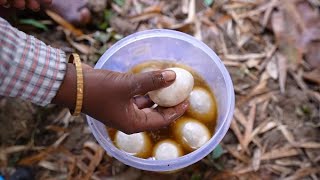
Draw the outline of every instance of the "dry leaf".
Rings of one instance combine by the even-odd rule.
[[[241,55],[235,54],[226,54],[223,56],[225,59],[237,61],[245,61],[249,59],[258,59],[265,58],[266,56],[266,54],[265,53],[261,53],[257,54],[255,53],[251,53],[253,54],[245,54]]]
[[[258,104],[269,101],[273,96],[274,92],[267,92],[269,93],[262,94],[258,96],[255,97],[249,101],[249,105],[256,104]]]
[[[304,48],[304,50],[306,57],[307,62],[314,68],[320,67],[320,41],[319,43],[320,37],[320,12],[318,8],[315,8],[311,6],[308,2],[304,2],[302,1],[298,3],[297,4],[297,9],[301,16],[305,24],[305,28],[300,37],[300,46]]]
[[[316,83],[320,85],[320,66],[319,68],[312,70],[314,71],[304,73],[303,76],[303,78],[309,81]]]
[[[320,104],[320,93],[316,92],[317,91],[307,90],[307,94],[313,98],[314,99]]]
[[[79,174],[78,175],[80,179],[89,180],[92,176],[94,171],[100,163],[102,160],[104,154],[104,150],[99,145],[94,142],[89,141],[84,143],[84,148],[81,155],[77,158],[76,166],[83,172],[81,176],[81,173]]]
[[[287,59],[286,57],[279,53],[277,53],[278,70],[279,74],[279,84],[281,93],[285,93],[285,87],[287,75]]]
[[[275,163],[282,166],[295,166],[300,167],[303,162],[295,160],[289,159],[278,159],[280,160],[275,160]]]
[[[277,124],[275,122],[271,121],[271,122],[268,120],[265,121],[259,124],[259,126],[254,129],[251,135],[251,139],[254,139],[255,136],[259,134],[262,134],[268,131],[269,131],[277,126]]]
[[[260,62],[259,60],[255,59],[249,59],[246,63],[247,67],[250,68],[255,68],[253,67],[257,68]]]
[[[68,137],[70,133],[65,133],[59,137],[55,142],[56,143],[53,143],[52,147],[56,148],[60,146],[63,141]]]
[[[76,42],[72,40],[67,32],[65,32],[67,41],[76,49],[79,51],[83,54],[87,55],[91,53],[92,51],[91,47],[87,45],[79,43]]]
[[[50,16],[53,20],[59,24],[64,28],[69,31],[76,36],[80,36],[83,35],[83,32],[79,29],[76,28],[71,24],[64,19],[59,15],[52,11],[47,9],[45,12],[46,12],[48,16]]]
[[[44,159],[51,153],[57,150],[57,149],[52,147],[48,147],[48,148],[34,155],[26,157],[26,158],[21,159],[18,163],[20,165],[24,165],[29,166],[33,165],[38,162]]]
[[[303,179],[303,177],[308,176],[315,173],[319,173],[320,172],[320,168],[318,167],[313,168],[309,167],[303,167],[298,170],[292,175],[288,177],[284,178],[284,180],[292,180]]]
[[[316,142],[299,142],[295,143],[297,147],[304,148],[319,149],[320,149],[320,143]]]
[[[261,160],[269,160],[281,158],[286,157],[295,156],[299,154],[298,150],[297,150],[294,148],[287,147],[283,147],[279,149],[273,149],[269,152],[265,153],[261,156]]]
[[[64,172],[68,171],[67,170],[66,168],[55,163],[43,160],[44,161],[40,161],[38,164],[38,166],[39,166],[46,169],[53,171]]]
[[[295,140],[293,134],[286,128],[287,127],[279,123],[278,127],[284,136],[291,145],[294,145],[295,144]]]
[[[244,140],[240,130],[236,121],[234,120],[232,120],[231,125],[230,127],[236,136],[240,144],[244,151],[248,153],[249,155],[249,152],[244,143]]]
[[[278,4],[279,1],[277,0],[274,0],[270,1],[268,5],[269,5],[265,11],[262,21],[262,25],[264,29],[267,25],[270,18],[271,14],[273,10]]]
[[[150,19],[150,18],[160,15],[161,11],[163,7],[163,3],[156,5],[148,7],[149,8],[143,9],[145,10],[141,13],[136,15],[130,16],[129,17],[130,21],[134,23],[134,22],[138,22]]]
[[[259,170],[261,161],[261,150],[258,148],[257,147],[254,151],[254,153],[252,161],[252,166],[254,171],[255,171]]]
[[[232,156],[236,158],[245,163],[249,163],[249,161],[250,161],[248,156],[242,153],[242,154],[237,151],[237,149],[232,147],[233,146],[223,146]]]
[[[252,136],[253,127],[256,116],[256,104],[253,104],[250,110],[249,114],[247,118],[248,120],[245,127],[244,140],[245,149],[249,148],[248,147],[248,146],[252,140],[251,138]]]
[[[265,93],[267,89],[267,82],[268,84],[267,80],[262,80],[264,81],[260,81],[259,84],[254,87],[249,94],[248,97],[252,97],[257,95]]]
[[[258,134],[267,132],[268,131],[276,127],[277,125],[275,122],[271,121],[272,122],[267,122],[267,124],[263,126],[259,132],[258,133]]]
[[[271,170],[277,174],[286,175],[291,173],[293,171],[289,168],[278,165],[271,164],[273,165],[268,165],[269,168],[271,168]]]
[[[297,47],[297,43],[299,38],[299,34],[297,29],[296,26],[296,22],[292,20],[290,15],[287,11],[283,10],[282,11],[274,12],[272,15],[272,27],[275,34],[276,40],[281,54],[283,54],[285,58],[293,69],[295,69],[302,59],[302,50]],[[279,73],[281,73],[280,70]],[[287,3],[282,3],[285,4]]]
[[[275,81],[278,77],[278,73],[279,75],[278,70],[276,60],[275,58],[272,58],[269,62],[266,67],[266,70],[272,79],[273,78]]]
[[[237,108],[235,108],[234,112],[234,116],[239,123],[243,126],[245,126],[247,123],[248,122],[244,114]]]

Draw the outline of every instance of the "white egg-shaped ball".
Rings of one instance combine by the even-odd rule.
[[[172,127],[173,129],[173,133],[177,142],[183,145],[186,150],[191,151],[195,150],[199,148],[209,141],[211,137],[211,134],[206,126],[199,121],[196,120],[188,117],[183,117],[178,119]]]
[[[184,69],[180,68],[169,68],[165,70],[171,70],[175,72],[176,74],[176,78],[174,82],[169,86],[168,87],[153,91],[149,92],[149,95],[152,101],[160,106],[165,107],[171,107],[177,105],[187,99],[194,86],[194,79],[191,73]]]
[[[207,122],[214,121],[216,117],[216,104],[214,98],[210,93],[210,92],[203,88],[199,87],[195,87],[192,91],[189,96],[189,107],[187,111],[188,114],[192,117],[203,122]]]
[[[117,131],[115,135],[115,143],[118,148],[134,156],[140,157],[143,158],[149,157],[152,151],[152,144],[149,136],[144,132],[137,133],[129,135],[126,134],[120,131]]]
[[[177,158],[183,155],[183,152],[181,148],[175,141],[168,139],[158,142],[155,146],[153,152],[153,157],[157,160],[168,160]]]

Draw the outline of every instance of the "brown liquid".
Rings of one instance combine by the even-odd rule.
[[[132,68],[129,72],[134,74],[142,72],[143,70],[147,68],[160,69],[164,69],[173,67],[177,67],[185,69],[191,73],[193,75],[194,79],[194,87],[200,87],[205,89],[210,93],[213,98],[215,105],[216,103],[215,97],[213,92],[208,85],[201,76],[196,73],[192,68],[185,65],[174,63],[170,61],[150,61],[140,64],[139,64]],[[150,136],[153,143],[154,144],[162,140],[168,139],[172,139],[174,140],[173,134],[171,131],[170,126],[166,127],[159,130],[148,132],[149,137]],[[210,132],[214,132],[210,135],[213,135],[215,130],[216,122],[217,117],[215,115],[214,120],[203,124],[208,128]],[[107,128],[110,138],[114,141],[115,134],[117,130],[111,128]],[[211,111],[217,112],[216,106],[212,106],[214,107]],[[184,154],[188,153],[187,149],[182,149],[184,150]],[[214,114],[217,115],[217,113]],[[183,115],[186,116],[188,115]]]

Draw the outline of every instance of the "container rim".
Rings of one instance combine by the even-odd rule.
[[[117,42],[103,54],[94,67],[96,69],[101,69],[105,63],[109,60],[110,57],[120,49],[134,42],[144,39],[159,37],[171,38],[185,41],[199,48],[209,56],[214,61],[221,72],[227,88],[227,107],[229,107],[226,114],[222,120],[222,124],[215,132],[212,138],[203,146],[195,151],[181,157],[171,160],[154,160],[138,158],[127,154],[110,144],[99,131],[96,124],[102,125],[103,124],[87,115],[87,121],[92,132],[99,144],[111,155],[125,164],[134,167],[144,170],[153,171],[170,171],[183,168],[192,164],[200,160],[209,154],[220,142],[228,131],[232,120],[235,103],[235,98],[233,86],[231,78],[226,68],[220,59],[212,49],[211,49],[204,43],[187,34],[173,30],[161,29],[154,29],[152,30],[146,30],[132,34]]]

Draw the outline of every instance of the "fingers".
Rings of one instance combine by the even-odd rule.
[[[13,6],[19,9],[25,9],[26,2],[24,1],[26,0],[16,0],[13,2]]]
[[[165,108],[159,107],[155,109],[148,108],[140,110],[140,109],[135,108],[135,114],[134,125],[127,129],[128,133],[134,133],[144,131],[155,130],[167,126],[175,120],[182,116],[187,109],[189,104],[186,100],[180,104],[174,107],[169,108]]]
[[[140,110],[141,109],[150,107],[154,104],[148,95],[144,95],[146,96],[136,96],[133,98],[134,102]]]
[[[150,91],[159,89],[165,87],[166,87],[173,83],[174,79],[175,81],[176,76],[175,72],[170,70],[165,70],[167,71],[155,71],[138,74],[134,75],[132,80],[131,78],[130,82],[131,90],[131,95],[145,94]]]
[[[7,2],[7,0],[0,0],[0,5],[5,5]]]
[[[51,5],[52,4],[52,0],[38,0],[38,3],[42,5]]]
[[[34,11],[39,11],[40,9],[40,5],[38,1],[36,0],[28,0],[27,5],[27,7]]]

